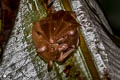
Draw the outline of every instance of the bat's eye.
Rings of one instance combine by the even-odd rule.
[[[37,31],[37,34],[40,35],[41,33]]]

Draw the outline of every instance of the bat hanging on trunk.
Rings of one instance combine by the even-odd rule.
[[[79,32],[80,24],[76,21],[75,17],[76,19],[74,12],[70,11],[66,11],[60,10],[61,11],[56,11],[48,13],[47,17],[44,18],[38,21],[35,21],[33,24],[32,32],[32,36],[35,47],[38,54],[44,61],[48,62],[48,70],[50,67],[51,69],[54,61],[60,62],[62,62],[73,52],[74,52],[79,44],[80,39]],[[54,2],[50,3],[50,6],[48,4],[46,5],[50,7],[53,3]],[[49,7],[44,6],[47,8]]]

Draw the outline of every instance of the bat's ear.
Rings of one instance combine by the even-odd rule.
[[[70,14],[75,20],[77,16],[76,16],[75,12],[70,12]]]
[[[48,71],[50,71],[52,69],[53,65],[53,61],[49,61],[48,64]]]
[[[75,19],[76,19],[76,21],[78,20],[75,18],[77,18],[76,14],[74,13],[76,12],[70,12],[70,15]],[[81,26],[79,23],[76,23],[77,26],[80,26],[79,29],[81,29]]]
[[[33,22],[34,27],[35,26],[39,25],[39,21],[34,21],[36,22]]]
[[[39,21],[35,21],[34,23],[33,21],[33,29],[39,29],[37,28],[41,26],[40,25]]]

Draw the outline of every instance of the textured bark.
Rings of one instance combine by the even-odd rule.
[[[78,78],[83,79],[89,78],[90,76],[90,75],[87,71],[85,65],[80,57],[79,50],[78,50],[74,56],[74,57],[70,57],[64,64],[57,64],[59,63],[54,64],[54,69],[49,72],[48,73],[47,65],[41,58],[37,56],[33,45],[32,42],[32,35],[31,37],[32,28],[33,24],[32,23],[36,20],[41,19],[41,18],[46,16],[46,12],[42,5],[42,0],[41,1],[35,0],[29,0],[31,1],[25,0],[21,0],[19,10],[19,12],[17,16],[15,25],[7,45],[5,51],[3,55],[3,61],[0,66],[0,79],[3,80],[14,80],[12,79],[19,80],[56,80],[60,80],[72,78],[76,78],[76,75],[79,76]],[[71,69],[67,69],[70,70],[72,70],[68,73],[66,72],[67,66],[72,66]],[[75,58],[75,56],[79,56],[77,57]],[[65,76],[69,75],[68,76],[68,77]],[[84,70],[81,69],[83,68]],[[74,73],[75,75],[73,75]],[[83,73],[84,72],[86,73]]]
[[[120,55],[119,57],[120,50],[119,45],[120,43],[116,43],[118,42],[117,41],[119,42],[119,39],[115,39],[115,37],[111,29],[110,26],[107,21],[105,17],[100,8],[96,2],[96,0],[81,0],[81,3],[84,3],[84,9],[86,10],[82,10],[88,15],[84,15],[89,17],[85,20],[88,20],[89,23],[85,23],[88,24],[86,28],[85,24],[82,26],[84,26],[83,31],[85,35],[86,39],[87,43],[88,41],[88,47],[89,45],[90,49],[92,51],[92,55],[93,54],[98,67],[98,70],[104,75],[108,74],[106,75],[109,77],[113,80],[118,80],[120,79],[119,64],[119,59]],[[93,33],[95,35],[93,39],[93,41],[89,41],[91,40],[89,38],[91,34],[92,37],[93,36],[91,32],[88,37],[86,31],[94,32]],[[100,61],[100,57],[98,60],[98,56],[99,54],[101,58],[104,61],[102,62]],[[106,64],[104,66],[106,67],[102,68],[104,64],[100,64],[102,63]],[[94,49],[92,45],[95,44]],[[90,44],[90,47],[89,44],[92,42],[91,46]],[[81,22],[82,23],[84,20],[81,21]],[[114,38],[112,38],[113,36],[114,36]],[[103,68],[107,67],[106,68],[106,69]],[[91,25],[91,29],[90,27]],[[97,52],[94,52],[95,51]],[[95,54],[96,53],[98,54]]]

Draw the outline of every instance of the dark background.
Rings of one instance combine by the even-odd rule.
[[[109,23],[114,33],[115,34],[120,37],[120,0],[97,0],[105,15],[108,20]]]

